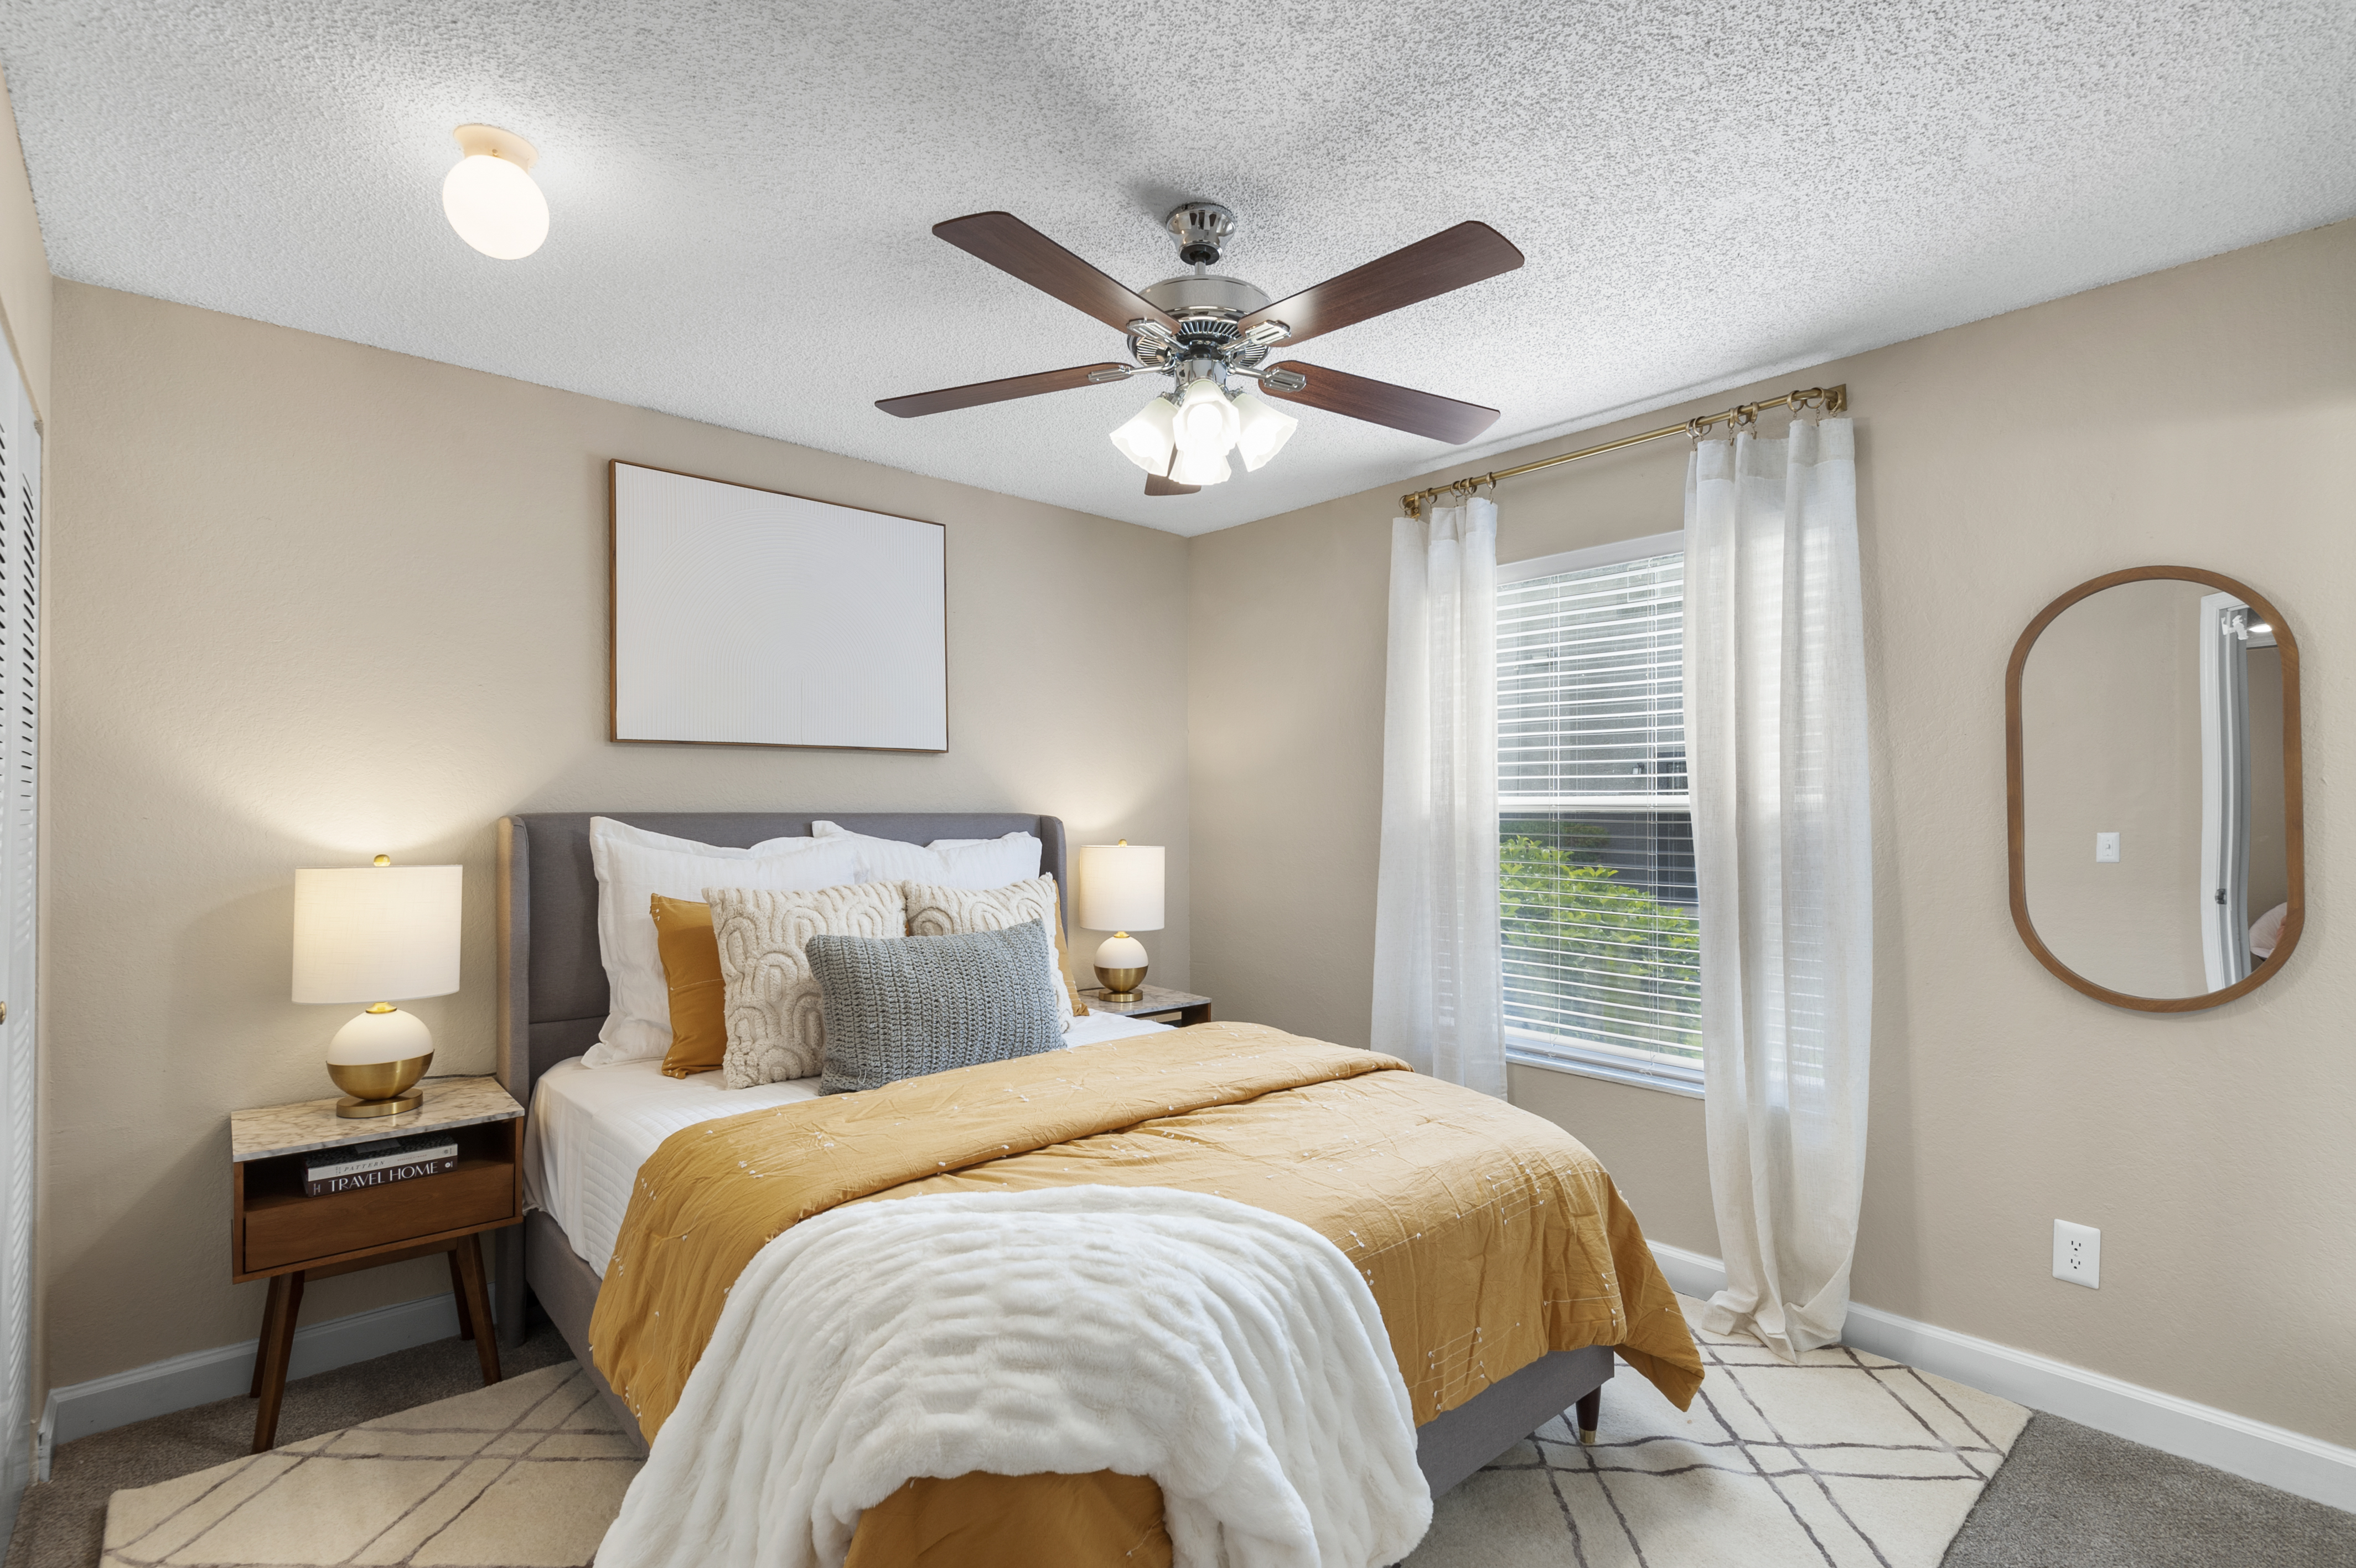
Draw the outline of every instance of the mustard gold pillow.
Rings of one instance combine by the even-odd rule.
[[[668,987],[671,1041],[660,1069],[665,1075],[678,1079],[722,1068],[726,1047],[724,984],[710,905],[653,894],[649,906]]]

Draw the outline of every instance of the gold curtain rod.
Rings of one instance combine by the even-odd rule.
[[[1421,503],[1448,494],[1468,499],[1484,485],[1494,487],[1499,480],[1681,434],[1700,437],[1715,424],[1725,423],[1731,427],[1752,424],[1761,411],[1787,406],[1798,409],[1813,403],[1820,404],[1824,413],[1836,414],[1846,412],[1846,385],[1830,387],[1796,390],[1779,398],[1739,405],[1727,411],[1697,417],[1682,423],[1575,451],[1408,494],[1401,499],[1408,516],[1419,517]]]

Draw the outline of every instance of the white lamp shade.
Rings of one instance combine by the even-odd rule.
[[[1240,423],[1238,413],[1223,390],[1213,381],[1200,378],[1189,383],[1181,397],[1174,415],[1173,431],[1176,446],[1183,455],[1221,456],[1235,445]]]
[[[477,152],[462,158],[445,177],[442,196],[446,219],[461,238],[474,249],[495,259],[512,260],[530,256],[543,243],[550,227],[550,211],[544,196],[530,175],[518,162]]]
[[[1233,399],[1241,421],[1237,449],[1248,470],[1256,470],[1276,456],[1297,427],[1299,422],[1255,394],[1242,392]]]
[[[1098,844],[1078,847],[1079,924],[1088,929],[1120,931],[1156,930],[1163,928],[1164,852],[1162,846],[1108,845]]]
[[[1162,475],[1168,471],[1173,450],[1173,421],[1177,409],[1168,398],[1156,396],[1132,418],[1111,434],[1110,439],[1124,456],[1150,474]]]
[[[460,989],[461,865],[302,869],[296,871],[292,996],[295,1003],[372,1003],[446,994]]]
[[[1224,482],[1231,477],[1232,470],[1228,459],[1222,452],[1207,451],[1190,452],[1181,449],[1170,467],[1168,477],[1174,483],[1200,486],[1208,486]]]

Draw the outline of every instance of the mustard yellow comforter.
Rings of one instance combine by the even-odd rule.
[[[1421,1423],[1550,1351],[1609,1344],[1682,1409],[1701,1381],[1701,1365],[1676,1302],[1610,1177],[1585,1147],[1549,1122],[1482,1095],[1414,1073],[1395,1058],[1248,1025],[1215,1024],[905,1080],[877,1090],[751,1112],[674,1133],[643,1167],[592,1319],[595,1362],[654,1439],[720,1316],[728,1286],[758,1250],[789,1225],[842,1204],[935,1192],[1082,1184],[1171,1187],[1214,1193],[1297,1219],[1330,1239],[1365,1273]],[[949,1477],[912,1483],[862,1519],[851,1568],[988,1568],[1001,1563],[1166,1564],[1158,1489],[1148,1480],[1101,1477]]]

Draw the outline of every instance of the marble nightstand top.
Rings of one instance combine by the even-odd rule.
[[[1140,987],[1140,1000],[1127,1003],[1107,1001],[1100,990],[1082,991],[1079,1000],[1091,1010],[1121,1015],[1135,1015],[1178,1010],[1187,1007],[1210,1004],[1212,997],[1148,985]]]
[[[230,1117],[234,1163],[410,1134],[420,1131],[486,1123],[521,1117],[525,1112],[493,1076],[426,1078],[419,1085],[426,1099],[418,1110],[396,1115],[359,1119],[340,1118],[334,1113],[340,1096],[277,1106],[233,1112]]]

